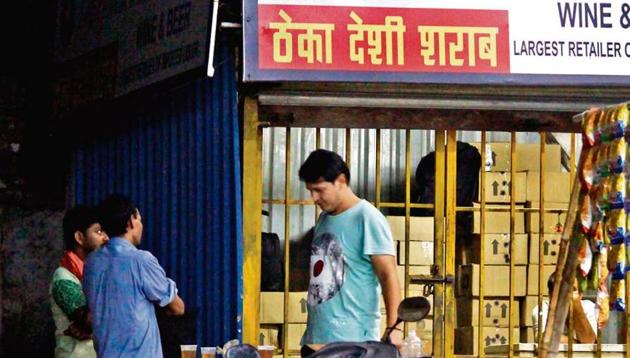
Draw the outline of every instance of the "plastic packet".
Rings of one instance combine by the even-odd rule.
[[[613,279],[611,283],[610,296],[610,306],[611,310],[617,311],[621,311],[621,312],[625,311],[625,289],[626,289],[624,280],[617,280]]]
[[[583,145],[591,147],[596,144],[597,123],[601,115],[602,111],[599,109],[591,109],[585,114],[584,119],[582,124],[583,132]]]
[[[601,329],[607,324],[609,320],[610,306],[610,299],[607,287],[605,290],[597,290],[597,304],[599,308],[598,318],[597,323],[598,321],[598,328]]]
[[[594,167],[597,161],[597,148],[591,148],[588,150],[584,151],[586,158],[584,161],[582,170],[580,174],[580,180],[582,187],[582,191],[590,191],[595,181],[596,172]]]
[[[610,210],[607,216],[606,225],[606,229],[612,245],[619,245],[624,243],[625,238],[626,216],[625,210],[621,209],[614,210]]]
[[[615,121],[614,118],[615,118],[616,108],[611,108],[606,110],[605,109],[605,114],[603,122],[602,131],[602,138],[601,136],[602,143],[607,144],[611,143],[614,139],[613,134],[613,125]]]
[[[599,206],[599,210],[604,214],[610,210],[609,196],[611,188],[611,177],[604,177],[599,185],[600,186],[596,192],[597,196],[597,205]]]
[[[613,275],[613,279],[622,279],[623,277],[625,266],[625,244],[619,245],[613,245],[609,248],[607,260],[607,265],[608,269]]]
[[[602,145],[599,150],[596,162],[596,174],[601,182],[605,178],[610,176],[610,168],[608,160],[609,158],[609,154],[610,150],[608,145]]]
[[[627,128],[628,120],[628,109],[626,104],[621,104],[615,109],[609,131],[612,138],[615,139],[624,137]]]
[[[608,197],[610,210],[620,210],[624,209],[625,198],[626,194],[626,187],[627,181],[625,175],[614,175],[611,179],[610,191]]]
[[[591,213],[592,209],[590,201],[590,198],[587,194],[584,198],[580,212],[581,231],[587,235],[590,231],[592,224],[592,215]]]
[[[624,173],[626,160],[627,150],[627,144],[624,138],[613,140],[613,142],[609,145],[609,156],[610,156],[608,161],[609,165],[609,170],[611,174],[619,174]]]

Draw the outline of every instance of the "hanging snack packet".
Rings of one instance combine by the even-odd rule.
[[[617,280],[613,279],[611,283],[610,296],[610,306],[611,310],[622,312],[625,311],[625,280]]]
[[[612,245],[609,252],[608,259],[608,268],[612,275],[612,280],[623,280],[625,277],[625,262],[626,264],[625,244],[619,245]]]
[[[609,167],[610,173],[615,174],[619,174],[624,173],[627,151],[627,146],[626,142],[624,138],[620,138],[613,141],[610,145],[609,155],[611,156],[609,160]]]
[[[608,145],[602,145],[599,150],[596,163],[596,174],[599,178],[599,183],[605,178],[610,176],[609,156],[610,151]]]
[[[588,192],[592,187],[595,181],[596,172],[594,167],[597,162],[597,148],[592,148],[583,152],[583,155],[586,155],[586,159],[584,160],[582,172],[581,170],[580,175],[580,180],[582,187],[582,192]]]
[[[615,210],[610,210],[607,216],[606,225],[607,233],[610,239],[611,245],[619,245],[623,243],[625,238],[626,215],[625,210],[621,209],[617,209]]]
[[[613,139],[622,138],[625,136],[625,132],[627,128],[628,120],[628,109],[626,104],[621,104],[615,109],[613,118],[610,129],[610,132]]]
[[[580,212],[580,216],[581,230],[584,234],[589,234],[592,226],[592,215],[591,213],[592,209],[589,195],[585,195]]]
[[[607,263],[608,270],[614,275],[617,270],[617,277],[619,277],[619,274],[623,275],[624,267],[617,264],[620,263],[625,264],[625,245],[611,245],[608,252]]]
[[[610,182],[611,182],[610,177],[603,177],[601,182],[599,190],[597,192],[597,204],[600,210],[604,213],[608,212],[610,210],[609,193],[610,195],[611,186]]]
[[[605,290],[597,290],[597,304],[599,308],[598,321],[598,328],[601,329],[607,324],[609,320],[610,304],[610,299],[607,287],[605,287]]]
[[[616,107],[605,110],[604,123],[602,129],[602,138],[601,136],[602,143],[609,144],[614,140],[613,135],[613,125],[616,111]]]
[[[626,192],[626,185],[627,181],[625,175],[615,175],[611,177],[611,184],[609,196],[609,204],[610,210],[623,210],[624,208]]]
[[[597,123],[602,111],[599,109],[592,109],[586,112],[582,125],[583,131],[583,145],[591,147],[595,145],[596,141]]]

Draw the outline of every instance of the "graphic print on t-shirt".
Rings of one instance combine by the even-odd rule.
[[[317,236],[313,241],[311,249],[310,276],[308,299],[308,305],[313,306],[327,301],[333,298],[339,291],[343,285],[344,281],[344,259],[343,250],[340,243],[333,233],[324,233]]]

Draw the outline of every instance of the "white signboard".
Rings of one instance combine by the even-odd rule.
[[[455,0],[449,1],[427,0],[245,0],[245,80],[306,80],[412,82],[441,82],[594,85],[607,84],[630,85],[630,0],[584,1],[516,0]],[[313,48],[320,52],[309,53],[308,43],[298,43],[312,34],[317,34],[328,46]],[[357,47],[373,54],[378,61],[356,60]],[[397,61],[379,61],[382,57],[394,53],[404,53]],[[359,42],[359,29],[370,36],[370,41]],[[383,28],[377,35],[364,32]],[[319,29],[329,29],[327,33],[318,34]],[[291,38],[291,46],[282,47]],[[395,21],[396,27],[387,27]]]

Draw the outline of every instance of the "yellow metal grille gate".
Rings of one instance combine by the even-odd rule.
[[[409,267],[410,243],[409,239],[411,208],[434,209],[434,263],[435,269],[433,274],[442,278],[455,277],[455,252],[456,216],[458,212],[475,211],[480,213],[480,251],[484,253],[484,241],[486,217],[483,213],[502,211],[498,209],[488,209],[485,202],[486,174],[482,168],[479,183],[480,197],[479,207],[473,208],[456,206],[457,134],[455,130],[435,130],[435,144],[436,164],[435,201],[433,205],[412,203],[410,187],[411,175],[410,146],[410,129],[405,130],[405,202],[385,202],[381,200],[381,130],[377,129],[376,140],[375,207],[380,208],[403,208],[405,213],[405,242],[404,293],[408,296],[410,284],[424,282],[425,277],[410,275]],[[288,207],[298,205],[314,205],[312,201],[290,198],[291,186],[302,184],[290,182],[291,172],[299,168],[291,168],[291,128],[286,127],[285,174],[285,198],[263,198],[262,191],[263,180],[262,169],[262,130],[270,124],[258,119],[258,102],[252,98],[245,99],[244,141],[244,254],[243,341],[258,345],[260,321],[260,299],[261,213],[264,204],[285,205],[284,256],[289,259],[290,224],[291,216]],[[433,357],[453,357],[455,349],[454,335],[456,303],[453,283],[444,281],[436,284],[433,299]],[[514,233],[516,213],[535,212],[563,212],[562,208],[544,208],[544,186],[545,132],[540,133],[540,208],[520,208],[516,206],[516,166],[516,135],[512,131],[510,147],[510,174],[513,181],[510,187],[510,233]],[[285,277],[282,340],[286,348],[288,334],[288,297],[290,277]],[[485,267],[482,254],[480,259],[478,312],[482,312],[484,304],[484,283]],[[514,323],[514,304],[509,304],[509,323],[508,356],[513,357],[512,343],[517,343],[512,334]],[[543,251],[544,215],[539,215],[539,263],[543,262]],[[538,269],[538,306],[542,303],[542,288],[546,280],[543,276],[543,264]],[[571,177],[575,176],[575,136],[572,134],[570,162]],[[510,260],[509,302],[514,303],[514,283],[512,277],[514,262]],[[349,144],[351,137],[348,127],[345,131],[345,156],[349,159],[351,148]],[[484,342],[480,333],[477,343],[478,356],[484,357]],[[286,357],[300,352],[281,348],[279,352]],[[486,147],[486,131],[481,131],[481,148]],[[286,276],[290,271],[290,263],[287,258],[284,263]],[[320,147],[320,130],[317,130],[316,147]],[[485,161],[486,151],[481,149],[482,166]],[[510,245],[510,258],[514,255],[514,246]],[[598,345],[597,357],[601,356],[601,345]],[[572,356],[570,345],[568,355]],[[541,339],[540,332],[537,339]]]

